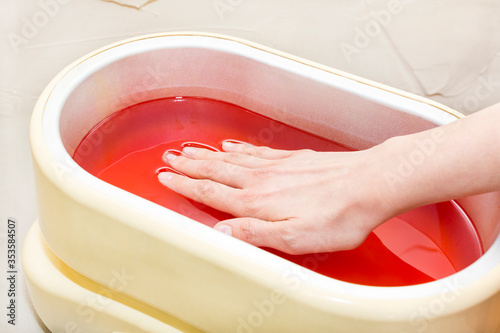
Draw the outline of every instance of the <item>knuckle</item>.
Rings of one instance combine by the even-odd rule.
[[[272,168],[268,167],[262,167],[264,168],[259,168],[253,169],[250,171],[253,177],[254,177],[259,180],[262,180],[270,177],[275,174],[275,172]]]
[[[239,199],[241,205],[241,209],[242,215],[249,216],[257,216],[260,210],[259,210],[257,206],[258,200],[260,196],[258,194],[251,190],[242,190]]]
[[[195,184],[194,191],[198,199],[201,199],[201,201],[206,201],[211,198],[215,196],[216,189],[214,183],[208,180],[198,180]]]
[[[218,170],[218,164],[214,160],[210,160],[206,161],[201,161],[198,169],[199,174],[203,177],[209,178],[213,176]]]
[[[243,145],[245,146],[241,148],[243,148],[242,151],[245,154],[254,155],[258,155],[260,147],[251,145]]]
[[[285,226],[280,230],[280,237],[282,241],[283,246],[281,250],[289,254],[295,255],[304,254],[303,243],[303,237],[300,237],[298,232],[292,228]]]
[[[225,153],[223,160],[224,161],[228,163],[235,162],[233,161],[237,161],[242,158],[242,154],[235,152]]]
[[[239,224],[238,232],[239,230],[239,237],[240,239],[249,243],[254,243],[257,237],[256,236],[256,232],[255,228],[251,222],[252,221],[246,220]]]

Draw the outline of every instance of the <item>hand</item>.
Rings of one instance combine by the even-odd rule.
[[[271,247],[292,254],[298,254],[352,249],[360,244],[375,227],[387,220],[411,209],[432,203],[493,191],[500,191],[500,137],[497,132],[500,121],[500,103],[448,125],[409,135],[392,138],[367,150],[352,152],[316,152],[309,150],[287,151],[227,142],[223,144],[223,152],[215,152],[203,149],[186,148],[182,151],[186,156],[165,155],[164,160],[187,177],[169,172],[161,173],[158,178],[165,186],[187,197],[231,214],[237,218],[220,222],[214,228],[257,246]]]
[[[223,142],[223,152],[216,152],[205,149],[189,147],[183,150],[184,157],[166,153],[163,160],[188,177],[169,172],[160,173],[159,180],[167,187],[184,196],[235,216],[236,218],[220,222],[214,228],[257,246],[271,247],[290,254],[299,254],[352,249],[360,245],[375,227],[392,217],[384,201],[384,187],[388,183],[375,181],[381,178],[372,150],[352,152],[316,152],[311,150],[285,151],[239,143]]]

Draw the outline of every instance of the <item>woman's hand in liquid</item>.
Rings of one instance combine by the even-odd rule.
[[[159,178],[164,185],[185,196],[231,214],[237,218],[220,222],[215,228],[254,245],[270,247],[293,254],[351,249],[361,244],[371,230],[388,219],[419,206],[481,193],[500,190],[500,103],[447,125],[409,135],[392,138],[370,149],[354,152],[316,152],[308,150],[286,151],[248,145],[225,143],[222,152],[186,148],[183,156],[165,160],[173,167],[192,178],[170,173],[160,174]]]
[[[224,142],[222,152],[190,147],[183,150],[184,156],[167,155],[163,158],[170,166],[189,177],[167,172],[159,176],[160,181],[169,188],[189,198],[230,214],[237,218],[221,222],[214,228],[257,246],[272,247],[287,253],[296,254],[352,249],[360,244],[375,227],[390,217],[382,195],[387,182],[377,182],[379,171],[371,150],[355,152],[317,152],[309,150],[286,151],[240,143]]]

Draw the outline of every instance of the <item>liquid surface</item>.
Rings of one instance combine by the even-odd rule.
[[[167,167],[162,160],[163,153],[169,149],[180,151],[186,145],[203,146],[210,149],[220,149],[222,140],[232,139],[282,149],[295,149],[308,148],[320,151],[349,151],[346,147],[259,115],[234,105],[209,99],[178,97],[148,101],[114,113],[91,130],[81,142],[74,155],[75,161],[92,174],[109,183],[212,227],[218,222],[233,216],[185,198],[162,186],[157,179],[157,173]],[[266,250],[321,274],[344,281],[372,286],[396,286],[420,284],[448,276],[468,266],[482,255],[482,248],[477,232],[468,217],[453,200],[419,208],[386,222],[369,235],[365,242],[355,250],[293,256],[271,249]]]

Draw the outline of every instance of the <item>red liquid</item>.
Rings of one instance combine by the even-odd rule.
[[[222,140],[231,139],[283,149],[295,149],[308,148],[320,151],[345,151],[349,149],[335,143],[272,120],[231,104],[202,98],[169,98],[144,102],[115,113],[94,127],[79,145],[74,156],[75,161],[92,174],[109,183],[212,227],[219,221],[233,216],[182,197],[161,185],[156,177],[158,170],[166,167],[161,158],[166,149],[181,150],[183,146],[200,143],[219,150]],[[482,247],[478,234],[467,216],[455,202],[451,201],[418,208],[389,221],[375,230],[359,248],[350,251],[294,256],[271,249],[266,250],[326,276],[353,283],[378,286],[398,286],[424,283],[448,276],[468,266],[482,255]]]

